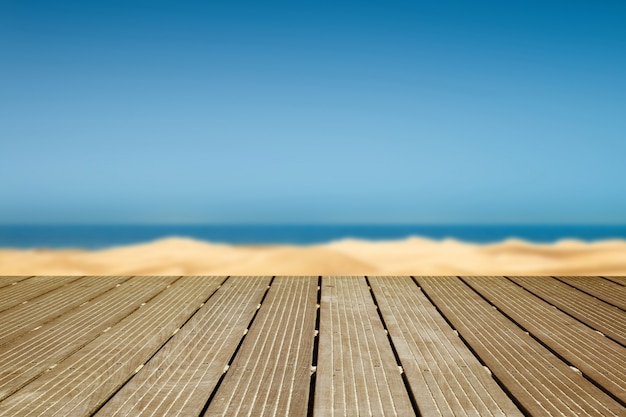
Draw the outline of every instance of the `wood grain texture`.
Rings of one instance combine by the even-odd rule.
[[[98,412],[96,416],[128,416],[132,417],[147,416],[196,416],[200,414],[207,400],[223,374],[226,366],[244,334],[270,282],[270,277],[230,277],[215,294],[151,360]]]
[[[364,277],[323,277],[321,299],[319,357],[317,368],[317,378],[314,405],[314,415],[319,417],[330,416],[415,416],[414,411],[391,347]]]
[[[136,277],[125,282],[118,287],[47,323],[40,328],[27,333],[0,347],[0,399],[4,399],[91,341],[108,328],[114,325],[164,289],[176,279],[175,277]]]
[[[196,277],[191,276],[181,278],[120,322],[11,397],[0,405],[0,414],[19,416],[57,416],[62,417],[90,415],[130,378],[138,367],[143,365],[200,306],[220,285],[225,277]]]
[[[623,365],[626,360],[626,349],[580,322],[567,315],[506,279],[499,277],[475,277],[462,277],[462,279],[504,313],[557,354],[626,404],[626,369]]]
[[[626,286],[626,277],[624,276],[605,276],[604,278],[611,281],[619,284],[623,286]]]
[[[12,308],[0,313],[0,346],[21,335],[54,319],[109,290],[131,278],[129,277],[84,277],[71,282],[71,285],[64,285],[49,292],[25,304],[20,304]]]
[[[568,276],[570,277],[555,277],[565,283],[587,293],[621,309],[626,311],[626,287],[623,286],[600,277]]]
[[[626,346],[626,312],[615,307],[551,277],[507,277],[528,291],[582,322],[625,346]]]
[[[484,300],[457,277],[416,277],[421,287],[459,332],[481,359],[530,415],[537,416],[555,415],[622,416],[626,414],[626,409],[549,351]]]
[[[619,277],[321,277],[321,308],[317,307],[318,277],[188,277],[0,277],[0,305],[7,307],[0,315],[0,417],[45,416],[216,416],[227,415],[262,416],[416,416],[510,416],[625,416],[626,348],[623,344],[626,312],[619,307],[624,289]],[[317,317],[320,321],[318,338],[313,337]],[[314,354],[317,358],[317,372],[310,369]]]
[[[11,285],[8,284],[0,289],[0,312],[4,311],[21,304],[25,304],[35,299],[39,296],[64,285],[81,278],[77,276],[67,276],[63,277],[55,276],[38,276],[22,280],[18,280],[12,279]]]
[[[308,404],[315,327],[318,277],[276,277],[264,302],[248,333],[242,346],[226,375],[207,411],[205,416],[263,416],[306,417]]]
[[[16,285],[18,281],[19,282],[24,280],[30,278],[30,276],[10,276],[2,275],[4,276],[0,276],[0,288],[2,288],[7,286]]]
[[[480,363],[441,316],[415,283],[410,277],[386,277],[369,277],[369,280],[375,296],[422,415],[431,416],[523,416],[518,409],[486,371]]]

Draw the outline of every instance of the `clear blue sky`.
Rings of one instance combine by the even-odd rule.
[[[366,1],[248,2],[130,1],[7,1],[0,2],[0,223],[175,223],[179,222],[310,223],[431,223],[626,223],[626,3],[622,1]]]

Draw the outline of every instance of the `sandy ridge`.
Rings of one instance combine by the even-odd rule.
[[[371,241],[348,239],[320,245],[300,246],[239,246],[211,243],[184,238],[173,237],[142,244],[96,251],[35,249],[31,250],[0,249],[0,275],[238,275],[255,274],[278,275],[342,275],[347,274],[418,275],[461,274],[486,275],[626,275],[626,240],[611,240],[588,243],[572,240],[565,240],[549,245],[535,244],[513,239],[494,244],[484,245],[465,243],[450,239],[438,241],[415,237],[393,241]]]

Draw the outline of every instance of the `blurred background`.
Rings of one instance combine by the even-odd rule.
[[[348,237],[392,240],[414,235],[485,243],[516,237],[538,242],[553,242],[564,237],[591,240],[626,237],[626,139],[626,6],[624,2],[552,1],[324,1],[308,2],[254,1],[204,2],[184,1],[5,1],[0,3],[0,247],[74,247],[99,248],[175,235],[228,243],[317,243]]]

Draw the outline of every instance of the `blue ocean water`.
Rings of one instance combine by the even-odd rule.
[[[302,245],[322,243],[347,238],[376,240],[402,239],[411,236],[419,236],[438,240],[449,238],[476,243],[490,243],[497,242],[510,238],[516,238],[538,243],[550,243],[563,239],[577,239],[585,241],[594,241],[608,239],[626,239],[626,225],[407,225],[61,225],[0,225],[0,247],[23,248],[76,248],[97,249],[146,242],[167,237],[186,237],[213,242],[236,244],[289,244]]]

